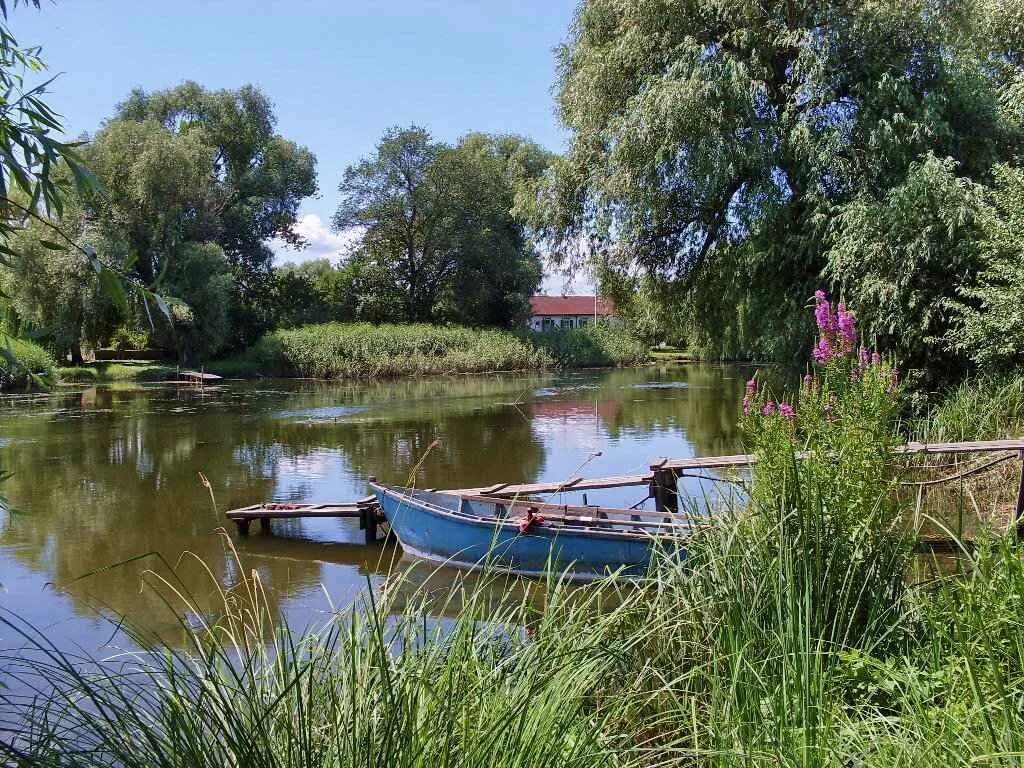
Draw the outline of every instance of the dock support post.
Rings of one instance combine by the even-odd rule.
[[[665,459],[655,464],[651,465],[652,477],[650,495],[654,498],[657,511],[663,512],[678,513],[678,479],[674,469],[664,469]]]
[[[1016,534],[1018,540],[1024,540],[1024,449],[1017,452],[1021,460],[1021,473],[1015,511],[1014,522]]]
[[[377,530],[378,526],[377,511],[376,505],[366,504],[361,509],[362,514],[361,516],[362,526],[364,530],[365,540],[366,544],[372,544],[377,542]]]
[[[260,517],[260,529],[261,533],[266,534],[272,534],[271,523],[271,518],[265,517]]]
[[[242,537],[248,536],[251,520],[247,518],[237,519],[236,522],[239,536]]]

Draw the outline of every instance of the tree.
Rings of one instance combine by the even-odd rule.
[[[647,276],[667,285],[666,299],[680,309],[691,342],[719,353],[796,359],[811,331],[800,310],[827,276],[852,291],[857,278],[846,274],[850,228],[841,223],[848,206],[861,207],[897,227],[908,197],[892,191],[910,186],[930,155],[970,183],[987,183],[997,162],[1011,160],[1024,150],[1022,124],[1008,120],[1001,98],[1019,51],[980,31],[975,4],[920,0],[905,3],[837,2],[760,3],[749,0],[585,0],[580,6],[568,41],[559,51],[559,109],[572,134],[570,148],[532,193],[520,195],[518,206],[555,256],[568,263],[591,259],[622,276]],[[891,326],[901,356],[923,360],[943,336],[943,323],[903,340],[903,331],[930,325],[923,316],[877,317],[867,335]],[[913,212],[920,220],[938,221],[943,211]],[[904,255],[895,245],[892,260]]]
[[[945,339],[952,351],[964,354],[985,370],[1011,370],[1024,363],[1024,257],[1024,169],[1002,166],[997,171],[997,181],[991,202],[978,216],[984,228],[984,241],[979,253],[983,264],[976,283],[961,286],[957,300],[950,304],[956,320]]]
[[[433,141],[424,128],[392,128],[383,135],[374,155],[347,169],[339,190],[343,199],[333,219],[336,229],[358,228],[364,231],[362,241],[351,261],[361,274],[381,281],[373,290],[401,298],[400,312],[392,319],[412,321],[447,321],[500,325],[510,325],[523,314],[540,278],[539,262],[526,237],[524,227],[511,213],[517,183],[538,176],[548,161],[548,155],[531,143],[515,137],[466,136],[455,148]]]
[[[208,90],[191,81],[174,88],[150,93],[135,89],[119,107],[114,121],[141,123],[155,121],[170,133],[206,148],[211,160],[208,181],[211,208],[216,220],[211,239],[222,248],[232,267],[236,287],[231,307],[235,338],[241,343],[251,342],[265,328],[266,318],[252,308],[264,304],[273,285],[270,278],[273,255],[267,243],[275,237],[300,247],[303,243],[294,229],[301,200],[317,192],[315,158],[309,150],[275,133],[276,117],[268,97],[252,84],[235,90]]]

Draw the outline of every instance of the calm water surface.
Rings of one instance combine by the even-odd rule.
[[[214,594],[210,578],[191,556],[200,557],[220,580],[231,583],[238,570],[217,530],[224,527],[223,510],[262,501],[340,501],[364,496],[368,476],[426,487],[458,487],[643,471],[654,457],[725,454],[739,448],[736,421],[745,376],[741,370],[723,366],[691,365],[549,376],[496,376],[414,380],[360,385],[276,381],[230,384],[203,390],[165,386],[100,387],[0,398],[0,466],[14,473],[5,491],[19,512],[0,518],[0,605],[44,628],[48,637],[93,651],[109,641],[112,617],[123,616],[155,632],[174,632],[175,620],[154,590],[141,584],[149,568],[201,598]],[[389,545],[365,546],[356,520],[275,521],[275,536],[254,535],[236,543],[244,565],[259,571],[273,608],[295,626],[351,601],[369,585],[379,585],[399,551]],[[634,488],[590,494],[590,503],[635,504],[646,491]],[[689,480],[689,493],[707,491]]]

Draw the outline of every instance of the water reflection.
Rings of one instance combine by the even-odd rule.
[[[586,475],[615,474],[643,468],[655,457],[728,453],[737,449],[736,415],[742,394],[743,374],[728,367],[696,365],[564,375],[458,377],[353,385],[317,382],[260,382],[208,388],[103,387],[0,400],[0,465],[14,472],[6,493],[22,512],[0,520],[0,580],[3,605],[87,647],[102,633],[94,624],[98,616],[123,614],[155,631],[173,632],[174,621],[153,589],[139,589],[142,575],[148,568],[195,596],[201,608],[214,610],[218,597],[207,573],[187,552],[206,563],[218,579],[228,583],[238,579],[237,565],[215,532],[223,526],[222,510],[267,499],[327,501],[361,497],[368,476],[429,488],[566,479],[584,465]],[[278,525],[275,537],[254,536],[238,544],[243,563],[259,572],[273,609],[299,626],[333,605],[349,603],[367,584],[380,585],[398,552],[388,547],[365,547],[354,520],[298,520]],[[638,489],[610,491],[605,503],[635,503]],[[210,490],[199,482],[199,472],[209,478]]]

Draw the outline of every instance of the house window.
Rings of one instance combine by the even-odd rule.
[[[569,317],[563,317],[561,320],[561,327],[564,329],[569,329],[573,328],[574,323],[573,322],[573,318]]]
[[[577,324],[579,328],[586,327],[589,323],[589,318],[585,316],[580,316],[577,320]]]
[[[551,329],[553,326],[553,318],[549,317],[543,317],[542,322],[542,329],[546,331]]]

